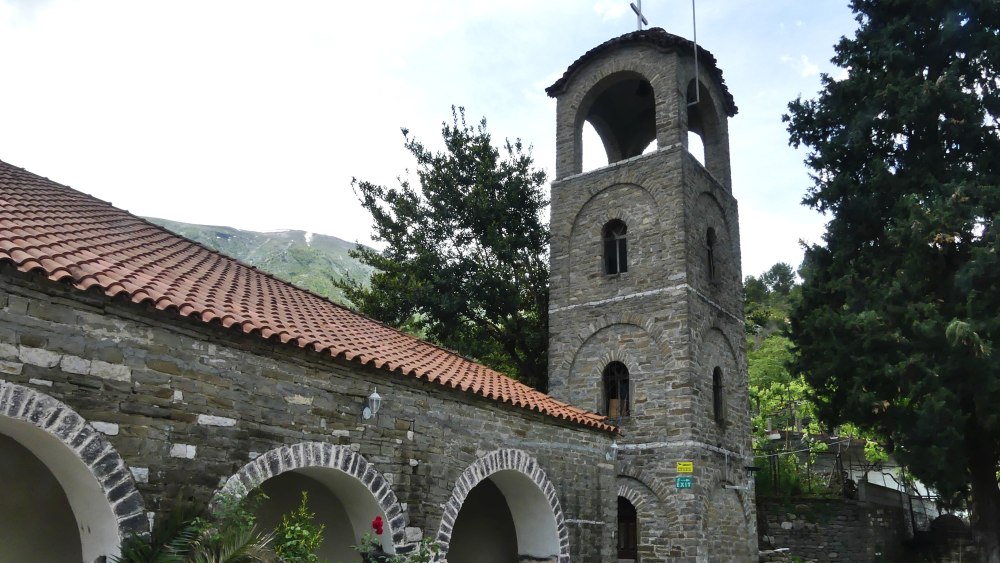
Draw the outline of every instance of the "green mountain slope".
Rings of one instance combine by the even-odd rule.
[[[171,231],[247,264],[254,266],[279,278],[342,304],[348,304],[343,294],[332,282],[348,277],[368,281],[373,269],[348,256],[348,251],[354,248],[355,244],[335,237],[296,230],[269,232],[246,231],[228,227],[190,224],[157,218],[147,217],[146,219]]]

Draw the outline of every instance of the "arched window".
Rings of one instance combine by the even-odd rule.
[[[615,219],[609,222],[603,228],[604,257],[605,273],[610,275],[623,273],[628,271],[627,256],[627,227],[623,221]]]
[[[618,418],[630,415],[630,394],[629,373],[627,368],[623,363],[615,361],[608,364],[603,371],[603,379],[605,394],[605,412],[609,418]]]
[[[725,406],[724,399],[723,376],[721,368],[715,367],[713,371],[712,380],[713,411],[715,422],[720,426],[724,425],[725,421]]]
[[[706,237],[707,255],[707,271],[709,281],[717,281],[717,272],[715,250],[717,239],[714,228],[708,228]]]
[[[618,497],[618,561],[638,561],[637,545],[638,541],[638,529],[637,512],[634,506],[625,497]]]

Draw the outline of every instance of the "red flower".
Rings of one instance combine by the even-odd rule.
[[[383,535],[383,521],[380,515],[375,517],[375,518],[372,522],[372,527],[377,535]]]

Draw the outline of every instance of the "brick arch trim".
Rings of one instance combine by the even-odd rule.
[[[733,344],[731,340],[724,330],[717,325],[712,324],[705,332],[706,336],[710,335],[714,335],[720,338],[725,345],[735,365],[738,365],[739,356],[737,353],[737,349]]]
[[[731,489],[735,495],[741,506],[745,522],[756,525],[755,512],[756,502],[752,493],[743,491],[742,489]],[[720,494],[724,494],[728,491],[727,486],[736,486],[740,484],[729,476],[715,480],[715,485],[711,490],[709,495],[705,497],[706,509],[708,504]],[[704,528],[706,524],[703,520],[702,527]]]
[[[622,497],[629,501],[637,510],[644,513],[655,514],[659,501],[658,495],[647,485],[636,479],[619,475],[617,480],[619,487],[617,496]]]
[[[242,497],[267,480],[288,471],[307,468],[330,468],[347,474],[355,478],[369,490],[386,516],[391,534],[393,546],[404,546],[406,521],[397,498],[384,476],[361,455],[347,447],[318,442],[301,442],[291,445],[280,446],[264,453],[247,464],[225,482],[220,492]]]
[[[706,190],[701,192],[698,196],[699,204],[703,201],[715,211],[718,211],[722,224],[725,229],[727,235],[731,236],[732,230],[730,218],[727,213],[724,207],[714,193]],[[710,227],[714,225],[709,224]]]
[[[580,217],[594,201],[600,195],[615,189],[635,189],[654,206],[659,204],[655,194],[645,185],[632,181],[621,181],[590,189],[589,195],[576,212],[571,223],[571,237],[575,234],[577,227],[581,224]],[[618,219],[629,225],[629,217],[619,208],[608,208],[601,213],[600,226],[602,227],[612,220]],[[634,228],[634,221],[632,227]]]
[[[144,503],[131,473],[120,455],[107,439],[69,406],[51,396],[20,385],[9,383],[0,383],[0,418],[5,417],[32,425],[57,439],[71,451],[87,468],[100,486],[116,520],[119,539],[148,530],[149,521],[145,514]]]
[[[451,533],[460,510],[469,492],[481,482],[497,472],[509,470],[518,472],[529,478],[539,489],[546,499],[554,517],[559,541],[559,550],[558,563],[570,563],[569,546],[569,535],[564,516],[555,488],[548,479],[540,464],[530,455],[524,451],[513,449],[499,449],[479,458],[466,469],[459,478],[445,507],[437,538],[442,553],[446,554],[451,540]]]
[[[655,557],[659,555],[655,538],[656,534],[665,531],[664,522],[671,521],[670,515],[658,492],[653,488],[659,485],[645,482],[639,478],[619,473],[616,479],[618,487],[618,496],[627,499],[636,510],[638,530],[637,539],[640,557]]]
[[[636,326],[650,335],[657,344],[665,347],[669,344],[661,327],[650,317],[627,313],[610,313],[601,316],[577,332],[577,339],[582,345],[599,332],[612,326],[621,324]]]
[[[635,470],[632,466],[628,465],[624,462],[618,461],[618,479],[620,483],[624,480],[632,481],[640,484],[650,492],[657,502],[661,502],[671,494],[671,490],[666,487],[657,477],[640,470]]]
[[[729,479],[718,479],[708,495],[704,496],[702,513],[707,516],[701,520],[700,526],[702,535],[707,538],[709,533],[717,523],[711,522],[708,516],[711,505],[730,493],[735,493],[735,497],[742,511],[739,515],[742,519],[741,524],[746,527],[746,535],[755,546],[757,535],[755,509],[755,503],[752,493],[745,493],[740,490],[727,489],[727,485],[735,485]]]
[[[559,363],[560,368],[572,371],[578,355],[591,339],[595,337],[604,330],[617,325],[622,325],[634,327],[646,333],[668,356],[670,352],[669,344],[663,332],[663,328],[656,325],[652,319],[626,313],[614,313],[601,316],[578,332],[575,339],[579,344],[567,353]],[[630,373],[639,373],[637,363],[624,352],[616,350],[607,353],[602,356],[602,362],[606,364],[616,360],[628,366]]]
[[[574,214],[570,224],[569,241],[573,239],[581,225],[581,217],[600,195],[615,189],[635,189],[653,206],[660,205],[655,193],[644,185],[635,181],[618,181],[589,190],[588,196],[579,207]],[[602,227],[612,220],[620,220],[628,226],[630,222],[630,216],[619,208],[609,208],[602,211],[598,220],[585,222],[589,228],[598,225]],[[635,222],[631,221],[631,228],[635,228]]]
[[[604,330],[617,325],[631,326],[643,331],[667,354],[671,352],[662,327],[658,326],[652,319],[629,313],[611,313],[603,315],[584,327],[577,334],[574,340],[580,344],[571,349],[560,361],[559,367],[563,369],[571,369],[575,363],[580,350],[584,348],[589,341]],[[606,354],[605,360],[616,359],[630,366],[630,372],[635,363],[630,359],[626,361],[627,356],[623,353],[616,357]]]

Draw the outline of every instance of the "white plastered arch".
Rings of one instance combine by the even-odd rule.
[[[340,499],[347,511],[355,537],[360,537],[369,530],[374,515],[381,515],[385,521],[388,533],[382,535],[382,548],[388,553],[395,553],[396,548],[404,544],[406,522],[397,498],[384,476],[362,456],[347,447],[318,442],[304,442],[291,445],[281,446],[266,452],[247,464],[225,482],[220,492],[241,498],[272,477],[291,471],[303,474],[323,484]]]
[[[11,383],[0,383],[0,432],[16,441],[27,449],[45,465],[62,488],[76,520],[80,535],[82,558],[87,562],[98,560],[101,556],[118,555],[122,539],[131,534],[147,532],[148,524],[141,495],[136,488],[134,480],[121,457],[109,442],[73,409],[55,398],[27,387]]]
[[[480,458],[462,473],[445,507],[437,538],[442,553],[446,556],[457,516],[469,492],[485,479],[490,479],[500,490],[507,502],[516,529],[519,554],[542,560],[554,559],[561,563],[569,563],[569,538],[562,510],[554,487],[537,461],[524,451],[513,449],[498,449]]]

